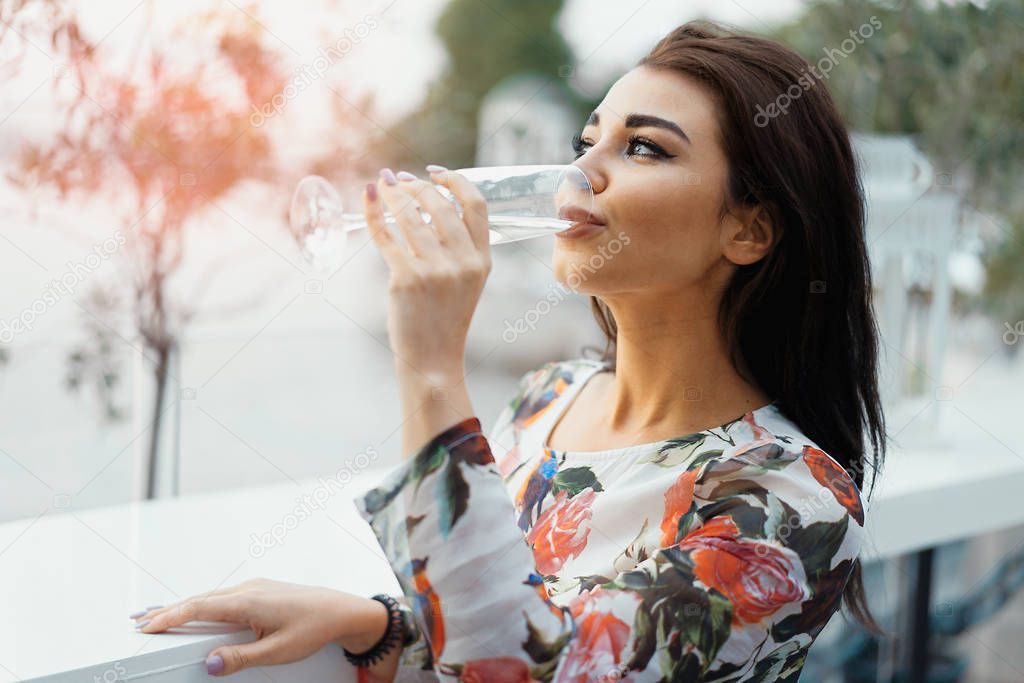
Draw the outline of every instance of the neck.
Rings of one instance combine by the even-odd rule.
[[[662,295],[638,300],[605,300],[617,323],[616,370],[607,395],[607,422],[612,429],[636,432],[671,427],[685,431],[697,431],[719,424],[768,403],[770,399],[763,391],[744,380],[730,361],[725,343],[717,327],[717,309],[708,304],[683,310],[668,310],[664,302],[686,300],[677,294],[673,296]],[[706,297],[691,297],[689,301],[701,301]]]

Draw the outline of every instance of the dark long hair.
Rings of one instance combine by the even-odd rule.
[[[755,263],[738,267],[721,300],[717,320],[736,370],[775,399],[781,411],[813,441],[838,461],[862,490],[867,469],[877,474],[885,461],[886,432],[877,379],[878,332],[871,304],[872,287],[866,243],[863,192],[847,129],[828,91],[799,54],[766,38],[730,33],[711,22],[690,22],[671,31],[636,65],[680,72],[704,84],[717,100],[718,122],[729,171],[725,207],[763,204],[773,221],[777,241],[766,257]],[[883,633],[867,607],[858,557],[843,593],[847,610],[871,632]],[[617,326],[610,310],[598,297],[591,297],[591,306],[607,342],[602,358],[614,365]]]

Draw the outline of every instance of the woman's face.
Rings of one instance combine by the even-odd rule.
[[[627,292],[721,292],[738,262],[755,262],[743,241],[742,217],[720,217],[727,180],[728,165],[720,143],[714,102],[700,83],[679,73],[638,66],[615,82],[580,134],[583,154],[575,162],[591,180],[595,194],[592,212],[606,224],[597,231],[576,239],[557,238],[552,262],[556,278],[574,290],[607,298]]]

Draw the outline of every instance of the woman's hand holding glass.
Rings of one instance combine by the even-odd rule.
[[[390,271],[388,286],[388,331],[397,371],[422,374],[461,375],[466,338],[472,317],[491,267],[487,205],[479,190],[459,174],[445,170],[432,174],[434,181],[450,190],[464,209],[461,218],[454,205],[431,183],[404,172],[397,177],[388,169],[383,169],[379,182],[366,185],[364,208],[371,235]],[[404,243],[384,219],[384,205],[391,209]],[[432,219],[427,224],[421,215],[421,209]]]
[[[442,430],[474,414],[464,384],[464,353],[470,323],[491,267],[487,202],[477,187],[458,173],[432,166],[431,180],[451,193],[462,207],[463,214],[431,183],[404,172],[397,177],[388,169],[381,170],[379,182],[368,184],[363,195],[365,215],[371,235],[389,269],[387,324],[403,415],[403,455],[409,455]],[[395,218],[398,230],[391,229],[385,219],[385,204]],[[429,223],[424,220],[421,210],[431,218]]]

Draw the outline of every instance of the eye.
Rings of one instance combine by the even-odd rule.
[[[590,143],[583,142],[580,134],[574,134],[572,138],[572,148],[575,153],[575,159],[579,159],[585,152],[584,146],[590,146]]]
[[[651,141],[640,136],[634,135],[629,138],[628,145],[630,148],[639,147],[646,147],[651,153],[640,153],[635,156],[654,158],[665,158],[670,157],[662,149]]]
[[[628,140],[627,149],[632,150],[635,148],[646,148],[648,152],[638,152],[632,155],[634,156],[657,159],[658,158],[671,158],[675,156],[667,153],[659,146],[651,141],[639,135],[633,135]],[[593,143],[582,140],[581,134],[575,134],[572,138],[572,148],[575,153],[575,159],[579,159]]]

